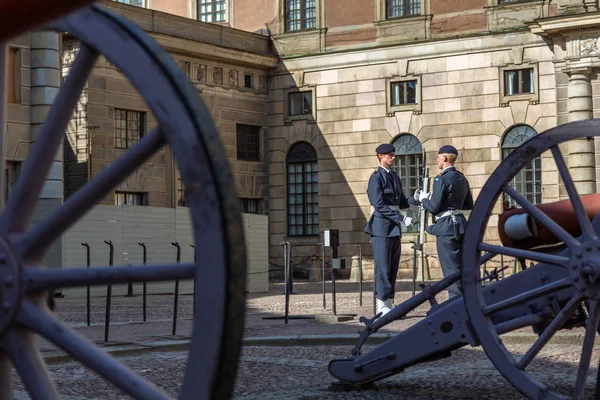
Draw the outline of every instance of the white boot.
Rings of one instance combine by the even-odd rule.
[[[390,311],[390,309],[387,304],[387,301],[379,300],[381,299],[376,299],[376,314],[377,314],[381,312],[382,314],[382,316],[386,314]]]

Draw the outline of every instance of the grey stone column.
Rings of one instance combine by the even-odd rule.
[[[594,141],[583,139],[568,142],[568,165],[576,187],[580,195],[596,193],[595,160],[595,150]],[[592,91],[590,79],[590,70],[572,71],[569,75],[568,98],[569,122],[592,118],[593,114]]]
[[[51,106],[55,99],[61,83],[60,74],[59,35],[53,32],[32,32],[30,41],[31,49],[31,102],[30,139],[33,144],[36,140]],[[50,171],[39,171],[47,174],[46,180],[42,189],[32,223],[34,224],[45,218],[48,214],[61,205],[64,197],[63,188],[63,147],[61,143],[55,156]],[[58,239],[49,250],[45,261],[49,267],[62,266],[62,240]]]

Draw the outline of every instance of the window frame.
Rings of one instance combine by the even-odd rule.
[[[315,148],[308,142],[300,141],[291,146],[287,153],[285,167],[286,189],[286,236],[295,238],[304,237],[318,237],[320,233],[319,204],[318,158]],[[311,150],[309,154],[299,155],[293,151],[301,146]],[[300,195],[302,199],[302,204],[292,203],[292,195]],[[300,174],[302,178],[302,182],[290,182],[290,175],[296,176]],[[291,224],[291,218],[299,215],[302,220],[301,224]],[[292,233],[292,227],[296,227],[302,225],[302,234]],[[292,207],[298,206],[299,204],[303,211],[299,214],[292,213]],[[301,190],[299,193],[295,190],[291,193],[291,185],[301,185]],[[307,192],[307,184],[315,185],[316,191]],[[290,166],[301,166],[300,171],[290,171]],[[313,219],[313,222],[309,224],[307,220],[310,215]],[[307,196],[315,196],[311,198],[317,200],[309,202]],[[312,212],[308,213],[307,209],[309,206],[313,207]],[[308,180],[308,174],[313,174],[310,179],[315,178],[315,180]],[[312,229],[312,233],[307,233],[308,229]],[[306,168],[310,165],[310,171]]]
[[[506,107],[512,101],[519,101],[526,100],[530,102],[530,104],[539,104],[539,88],[538,65],[537,63],[526,63],[518,64],[511,64],[499,67],[499,82],[500,104],[501,107]],[[533,69],[533,76],[532,81],[533,89],[533,93],[522,93],[507,95],[505,91],[505,72],[528,70],[529,69]]]
[[[283,6],[283,10],[284,32],[288,33],[295,32],[309,31],[313,30],[318,29],[318,25],[319,0],[298,0],[300,3],[300,10],[299,8],[300,19],[295,21],[299,21],[301,27],[297,29],[290,29],[288,16],[289,4],[296,0],[282,0],[284,5]],[[314,26],[307,27],[306,22],[308,18],[303,17],[306,13],[307,8],[305,3],[314,1]]]
[[[519,172],[509,183],[509,185],[533,204],[541,204],[543,200],[542,179],[543,170],[542,169],[542,160],[541,155],[533,160],[524,167]],[[507,129],[502,138],[500,145],[500,150],[502,161],[513,151],[525,142],[538,134],[534,128],[526,124],[516,124]],[[517,143],[505,144],[511,133],[524,126],[526,130],[529,129],[534,132],[534,134]],[[510,206],[521,207],[512,198],[503,192],[503,201],[508,201]],[[534,191],[530,193],[524,193],[517,188],[524,187],[529,183],[533,185]],[[534,181],[528,181],[524,178],[527,172],[532,172],[534,177]],[[539,181],[535,179],[536,172],[539,171]],[[531,198],[532,195],[536,198]]]
[[[262,145],[261,147],[262,139],[262,127],[256,125],[244,124],[236,123],[236,159],[240,161],[256,162],[260,162],[262,159]],[[256,156],[257,157],[253,158],[248,155],[253,152],[248,151],[248,149],[241,149],[241,140],[242,136],[249,138],[248,132],[242,132],[242,130],[247,128],[251,128],[256,129],[257,136],[256,149]],[[246,145],[249,144],[247,140]]]
[[[118,3],[135,7],[145,8],[149,8],[148,6],[148,2],[151,0],[140,0],[142,3],[142,5],[138,5],[126,3],[124,1],[126,0],[114,0]]]
[[[393,165],[391,169],[399,175],[401,181],[404,194],[409,197],[412,195],[417,188],[421,188],[421,179],[424,157],[423,145],[417,137],[410,133],[400,133],[391,143],[395,148],[396,157]],[[417,220],[420,216],[419,209],[410,209],[400,210],[400,214],[409,216]],[[403,233],[412,234],[419,234],[419,224],[414,224],[408,228],[403,225],[401,227]],[[402,159],[406,159],[415,157],[417,162],[413,165],[400,165]],[[414,150],[405,149],[403,145],[407,145],[410,143],[404,141],[405,138],[412,142],[412,145],[417,145]],[[407,176],[402,170],[409,170],[416,169],[417,175],[411,175]],[[417,179],[417,185],[415,188],[409,184],[411,179]]]
[[[232,6],[232,0],[210,0],[211,6],[213,10],[211,14],[214,19],[215,11],[216,2],[221,2],[225,5],[224,16],[224,20],[220,21],[201,21],[201,5],[205,4],[200,2],[204,0],[195,0],[195,14],[196,20],[201,22],[217,24],[230,23],[231,21],[230,15],[230,11]]]
[[[121,149],[127,149],[132,147],[144,136],[146,129],[146,118],[147,113],[144,111],[129,109],[118,108],[114,107],[113,110],[113,132],[114,148]],[[129,136],[128,124],[129,118],[128,119],[129,113],[137,113],[140,115],[139,122],[139,135],[137,140],[130,139]],[[126,111],[125,126],[125,138],[121,137],[117,137],[117,132],[122,128],[117,128],[117,120],[116,115],[117,111]],[[125,140],[125,147],[120,146],[116,145],[118,140]],[[134,141],[130,145],[130,140]]]
[[[386,81],[386,116],[393,116],[396,112],[411,111],[416,114],[420,114],[422,110],[422,95],[421,79],[420,75],[407,75],[407,76],[387,78]],[[395,105],[392,104],[392,85],[411,81],[416,81],[415,96],[415,103]]]
[[[301,120],[309,120],[309,122],[316,122],[316,88],[313,86],[302,86],[300,87],[293,87],[284,89],[284,116],[285,114],[284,124],[289,125],[294,121]],[[291,101],[290,103],[291,96],[297,93],[307,93],[309,92],[311,93],[310,97],[312,102],[311,113],[296,114],[292,115],[290,112]]]
[[[148,202],[148,192],[126,191],[122,191],[118,190],[114,192],[115,196],[115,206],[147,206]],[[127,204],[126,202],[128,196],[139,196],[139,204]],[[124,200],[123,204],[118,204],[118,200],[121,195],[123,196]]]
[[[399,16],[390,16],[390,8],[391,10],[390,2],[395,0],[384,0],[385,14],[385,20],[395,20],[400,19],[409,18],[422,15],[422,7],[423,5],[421,0],[414,2],[419,4],[419,9],[418,13],[410,14],[406,14]],[[411,0],[398,0],[402,2],[402,7],[404,13],[410,7]]]

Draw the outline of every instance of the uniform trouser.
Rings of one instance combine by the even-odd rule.
[[[461,261],[460,256],[460,247],[458,242],[454,236],[436,236],[436,244],[439,258],[444,278],[456,272],[460,271],[460,265]],[[449,297],[453,297],[462,293],[462,289],[460,286],[460,281],[458,281],[448,287],[448,291]]]
[[[400,237],[382,237],[372,236],[371,241],[373,249],[374,262],[375,266],[375,282],[376,298],[384,301],[388,299],[393,299],[395,294],[395,284],[397,276],[401,251],[400,246]]]

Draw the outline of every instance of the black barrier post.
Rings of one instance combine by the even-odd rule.
[[[325,248],[322,242],[317,244],[321,247],[321,254],[322,274],[322,290],[323,304],[323,308],[326,309],[326,291],[325,286],[326,282],[325,275]]]
[[[129,283],[128,281],[128,286],[127,295],[126,293],[125,297],[134,297],[133,290],[133,282],[131,281]],[[133,267],[133,265],[131,264],[129,264],[128,267]]]
[[[341,260],[336,257],[338,257],[339,235],[339,230],[335,229],[324,229],[324,245],[332,247],[332,294],[333,314],[337,316],[336,303],[336,297],[335,274],[335,269],[340,268],[341,266]]]
[[[193,285],[193,316],[195,317],[196,302],[195,289],[196,281],[195,276],[194,274]],[[194,245],[190,245],[194,250],[194,264],[196,264],[196,249]],[[197,269],[197,266],[196,267]]]
[[[147,292],[146,281],[143,281],[143,321],[146,322],[146,318],[147,314],[146,315],[147,303]],[[145,265],[147,261],[147,251],[145,243],[138,243],[143,249],[143,265]]]
[[[290,242],[282,241],[281,244],[283,247],[284,269],[284,286],[285,304],[284,321],[285,326],[288,324],[289,308],[289,297],[290,293],[289,286],[289,271],[288,252],[287,248]]]
[[[87,320],[87,326],[90,326],[90,285],[87,285],[87,317],[86,322]],[[90,247],[88,243],[81,243],[82,246],[86,247],[86,252],[87,268],[90,268],[91,261],[90,254]]]
[[[107,290],[106,315],[105,320],[105,342],[108,342],[109,333],[110,315],[111,301],[112,285],[108,283]],[[114,247],[112,241],[107,241],[103,241],[110,247],[109,254],[109,266],[112,266],[114,261]]]
[[[362,250],[360,245],[357,245],[359,252],[359,302],[359,306],[362,307],[363,303],[363,281],[362,260]]]
[[[173,319],[172,335],[174,336],[176,333],[177,315],[178,307],[179,285],[179,279],[176,279],[175,284],[174,306]],[[177,259],[177,263],[180,263],[181,255],[181,250],[180,246],[178,242],[172,242],[171,244],[177,248],[176,259]]]

